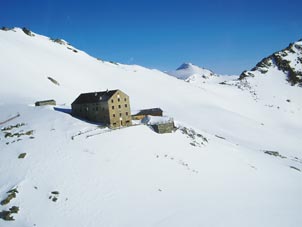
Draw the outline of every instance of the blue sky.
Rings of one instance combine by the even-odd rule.
[[[301,12],[302,0],[273,1],[269,0],[265,1],[256,0],[252,1],[238,0],[223,1],[215,0],[206,1],[196,0],[177,1],[167,0],[118,0],[114,1],[106,0],[95,1],[91,0],[80,1],[52,0],[2,0],[1,5],[0,20],[2,26],[15,27],[27,27],[37,33],[56,38],[63,38],[76,47],[98,58],[129,64],[137,64],[162,70],[172,70],[178,67],[182,62],[190,62],[222,74],[240,74],[243,70],[252,68],[258,61],[276,51],[284,48],[290,43],[302,38],[302,17]]]

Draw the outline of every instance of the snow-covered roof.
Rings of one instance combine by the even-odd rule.
[[[173,118],[165,116],[149,116],[145,117],[142,121],[142,123],[150,125],[156,125],[169,123],[173,122]]]

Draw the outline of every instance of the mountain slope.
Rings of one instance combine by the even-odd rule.
[[[244,71],[240,76],[241,80],[247,77],[252,77],[256,74],[269,74],[271,70],[275,68],[284,73],[287,80],[291,85],[296,85],[302,86],[302,40],[300,40],[291,44],[286,48],[273,54],[268,57],[263,59],[250,71]]]
[[[12,189],[17,188],[16,197],[7,204],[0,206],[0,214],[16,205],[21,210],[13,215],[15,221],[8,222],[0,219],[0,226],[142,226],[298,226],[302,221],[300,213],[302,178],[301,133],[301,91],[288,85],[288,91],[295,101],[289,103],[278,97],[274,100],[281,108],[270,108],[254,100],[249,93],[232,86],[217,84],[206,84],[202,89],[158,71],[136,66],[109,63],[98,60],[64,42],[59,43],[34,33],[25,34],[24,30],[16,28],[8,31],[0,31],[0,129],[0,201],[5,200]],[[164,114],[173,117],[179,129],[173,133],[160,135],[155,133],[145,125],[141,125],[113,130],[79,120],[67,114],[71,102],[82,92],[120,88],[129,95],[132,109],[159,107],[164,110]],[[59,104],[55,109],[51,107],[33,107],[34,101],[55,98]],[[18,158],[21,153],[26,153],[25,159]]]
[[[301,110],[301,85],[302,61],[301,63],[302,55],[302,42],[298,41],[290,45],[286,48],[269,56],[258,63],[252,70],[243,72],[237,80],[225,82],[225,85],[234,85],[241,89],[241,90],[248,91],[256,101],[269,108],[278,109],[294,113]]]

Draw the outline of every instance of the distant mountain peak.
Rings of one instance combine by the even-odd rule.
[[[192,67],[196,67],[201,68],[197,66],[189,62],[190,63],[184,63],[179,66],[176,70],[178,70],[187,69]]]
[[[189,62],[190,63],[184,63],[179,66],[176,70],[168,72],[168,74],[182,80],[184,80],[188,82],[190,82],[190,78],[192,77],[196,78],[197,77],[201,77],[205,79],[206,79],[212,76],[219,76],[210,70],[200,67]]]

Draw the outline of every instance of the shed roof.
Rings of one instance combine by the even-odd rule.
[[[142,115],[162,115],[163,112],[162,109],[158,108],[152,108],[150,109],[144,109],[140,110],[137,112],[133,114],[133,116]]]
[[[94,103],[101,102],[105,102],[109,100],[118,90],[107,90],[109,91],[94,92],[88,93],[84,93],[80,94],[77,98],[73,103],[74,104]]]

